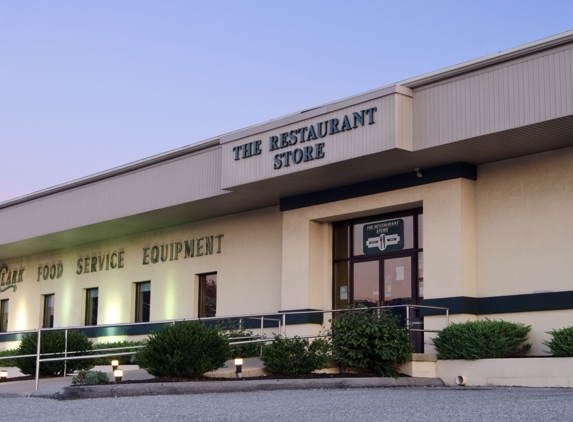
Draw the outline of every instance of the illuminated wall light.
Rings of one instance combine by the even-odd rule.
[[[241,358],[236,358],[234,361],[236,369],[236,376],[238,379],[242,379],[242,371],[243,359]]]
[[[20,301],[20,306],[18,312],[18,317],[16,318],[17,322],[17,325],[15,329],[17,331],[35,328],[37,327],[30,326],[29,327],[28,315],[35,315],[27,309],[27,305],[26,301]],[[9,330],[12,330],[11,326]]]
[[[73,311],[79,312],[77,307],[68,305],[78,302],[74,299],[73,292],[74,287],[73,283],[63,283],[63,288],[60,293],[56,292],[55,298],[57,307],[55,316],[58,321],[58,326],[68,326],[77,325],[72,323],[74,319],[72,313]],[[57,306],[58,302],[62,304],[69,304],[66,306]]]
[[[176,291],[176,278],[174,274],[167,274],[166,282],[163,286],[164,289],[163,292],[164,297],[162,310],[163,314],[159,319],[176,319],[177,306],[176,302],[177,302],[178,295]],[[152,294],[153,297],[153,291]]]

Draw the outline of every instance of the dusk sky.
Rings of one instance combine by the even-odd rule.
[[[36,1],[0,0],[0,202],[282,116],[438,69],[494,53],[573,29],[573,1],[310,1],[190,1],[160,0]]]

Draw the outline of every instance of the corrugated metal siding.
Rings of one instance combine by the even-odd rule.
[[[221,151],[218,147],[213,149],[180,158],[73,189],[0,210],[0,244],[6,244],[20,240],[93,224],[215,196],[224,193],[220,188],[221,160]]]
[[[329,113],[303,121],[287,125],[271,130],[223,144],[222,149],[222,188],[224,189],[274,177],[285,175],[337,162],[396,148],[396,96],[401,94],[393,94]],[[374,124],[370,125],[366,124],[362,127],[334,135],[330,135],[303,145],[311,145],[321,142],[325,143],[324,151],[326,156],[322,159],[305,162],[276,170],[273,167],[273,158],[275,154],[293,150],[299,147],[298,144],[281,150],[269,151],[269,137],[275,135],[334,118],[339,118],[372,107],[377,107]],[[262,140],[262,151],[260,155],[235,161],[233,150],[235,146],[241,145],[256,140]]]
[[[496,132],[533,124],[573,114],[573,49],[566,49],[542,56],[523,60],[496,69],[427,88],[414,91],[414,150],[422,149]]]

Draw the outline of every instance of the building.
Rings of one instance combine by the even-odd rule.
[[[453,321],[494,318],[531,324],[532,355],[544,354],[545,331],[573,324],[573,218],[573,31],[297,113],[15,199],[0,204],[0,292],[3,332],[50,326],[90,325],[93,337],[144,332],[98,330],[96,325],[210,316],[342,308],[351,303],[418,304],[448,307]],[[412,320],[430,329],[444,327],[444,315],[423,310],[414,312]],[[293,329],[299,334],[316,332],[322,327],[309,315],[301,316]],[[424,348],[432,349],[428,337]],[[0,341],[16,340],[8,335]]]

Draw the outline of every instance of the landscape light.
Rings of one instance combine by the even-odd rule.
[[[118,360],[115,359],[111,361],[112,370],[114,371],[117,370],[119,364]]]
[[[236,377],[240,379],[242,379],[242,371],[243,359],[241,358],[236,358],[234,362],[236,367]]]
[[[0,382],[5,382],[7,378],[8,374],[9,373],[5,370],[1,370],[3,371],[0,371]]]
[[[121,369],[115,369],[113,373],[116,382],[121,382],[122,380],[123,374],[123,370]]]

